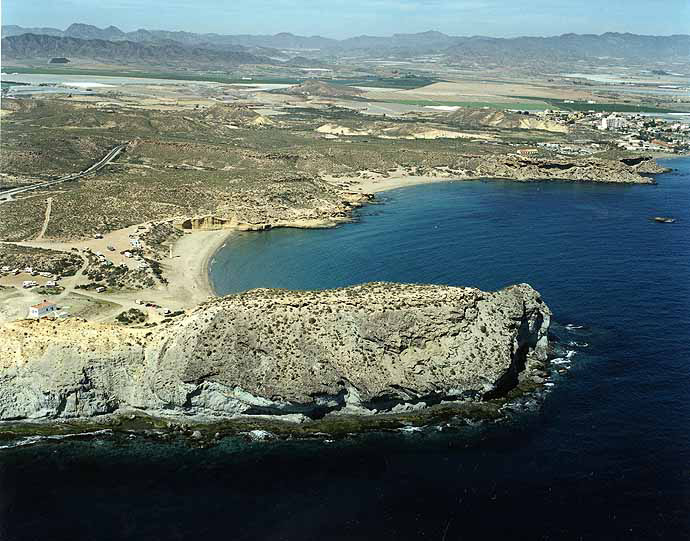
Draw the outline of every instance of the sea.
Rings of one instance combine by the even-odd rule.
[[[304,289],[331,288],[375,280],[472,286],[492,290],[523,281],[538,289],[555,314],[552,335],[556,370],[540,405],[501,420],[450,431],[443,426],[309,441],[253,441],[239,437],[224,438],[214,447],[199,449],[180,439],[161,444],[139,436],[23,440],[23,445],[0,448],[0,540],[142,539],[323,540],[627,539],[689,539],[690,531],[690,157],[664,161],[674,171],[657,177],[658,185],[625,185],[552,182],[454,181],[415,186],[379,194],[377,203],[358,210],[355,222],[328,230],[280,229],[234,235],[211,263],[211,278],[219,295],[260,287]],[[650,216],[674,217],[675,223],[655,223]]]

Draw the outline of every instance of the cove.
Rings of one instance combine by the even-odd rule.
[[[356,222],[330,230],[277,230],[233,235],[211,265],[211,277],[219,295],[256,287],[325,288],[375,280],[442,283],[494,289],[524,281],[536,287],[553,310],[561,349],[573,352],[539,410],[519,416],[509,425],[478,427],[474,438],[447,430],[372,434],[340,440],[253,442],[229,438],[208,449],[191,448],[179,442],[150,442],[144,437],[53,442],[0,451],[0,539],[38,539],[49,535],[51,539],[175,539],[192,530],[197,536],[241,540],[382,539],[684,539],[690,536],[690,246],[690,158],[665,162],[676,170],[658,177],[657,187],[555,183],[451,182],[406,188],[379,195],[382,204],[361,208]],[[656,215],[673,216],[675,224],[656,224],[647,218]]]

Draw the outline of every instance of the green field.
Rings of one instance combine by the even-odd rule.
[[[565,100],[552,98],[532,98],[528,96],[517,96],[518,99],[538,99],[547,104],[548,108],[551,108],[568,111],[585,111],[606,112],[649,113],[664,113],[685,112],[677,109],[663,108],[645,104],[629,104],[607,103],[600,103],[590,104],[585,102],[579,101],[567,104]]]
[[[296,77],[255,77],[251,79],[244,79],[240,77],[200,72],[196,73],[184,72],[162,72],[131,69],[115,70],[84,69],[67,67],[26,67],[4,66],[3,71],[10,76],[14,73],[21,74],[72,75],[78,76],[82,75],[106,77],[130,77],[169,80],[214,82],[230,84],[298,84],[304,81],[308,78]],[[324,78],[320,80],[333,84],[403,89],[421,88],[438,80],[426,77],[382,78],[374,77],[365,77],[358,79],[336,79]]]
[[[392,103],[406,105],[425,106],[455,106],[473,108],[508,109],[533,110],[543,110],[549,108],[549,103],[535,101],[527,102],[480,102],[458,101],[417,100],[404,100],[378,100],[383,103]]]
[[[351,86],[370,87],[401,89],[411,89],[420,88],[442,80],[426,77],[403,77],[401,78],[367,77],[359,79],[321,79],[325,82],[333,84],[339,84]]]

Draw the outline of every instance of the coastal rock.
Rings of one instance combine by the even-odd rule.
[[[269,415],[289,419],[318,418],[328,414],[396,412],[449,400],[479,400],[505,393],[546,357],[550,311],[537,292],[525,283],[489,293],[470,288],[376,283],[335,290],[299,292],[261,289],[208,301],[182,318],[156,329],[130,329],[81,321],[28,321],[9,323],[0,328],[0,420],[72,418],[138,410],[158,416],[195,415],[201,418],[228,418],[240,415]]]
[[[464,160],[461,168],[471,170],[471,175],[487,178],[504,178],[518,181],[559,180],[648,184],[655,184],[654,179],[646,175],[665,172],[669,170],[660,166],[651,158],[644,157],[631,159],[613,160],[597,158],[529,158],[513,155],[496,155]]]

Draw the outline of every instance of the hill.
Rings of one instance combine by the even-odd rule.
[[[307,80],[302,83],[285,89],[281,89],[274,91],[277,93],[302,96],[312,96],[336,98],[349,98],[361,96],[365,92],[356,88],[343,85],[336,85],[317,80]]]
[[[377,54],[384,52],[402,57],[433,53],[445,55],[450,61],[465,62],[534,64],[539,63],[559,63],[583,60],[624,64],[628,62],[688,62],[690,58],[690,35],[650,36],[627,33],[581,34],[564,34],[559,36],[539,37],[497,38],[479,36],[453,36],[434,31],[386,36],[360,36],[339,40],[317,36],[301,36],[286,32],[270,35],[224,35],[212,33],[201,34],[190,32],[140,29],[132,32],[124,32],[113,25],[102,29],[92,25],[75,23],[63,31],[53,28],[25,28],[15,25],[2,26],[2,37],[8,37],[31,33],[53,36],[153,44],[174,42],[181,45],[214,50],[242,47],[256,54],[270,54],[260,49],[273,49],[272,57],[288,59],[296,51],[307,51],[334,54],[342,53]]]
[[[565,126],[549,120],[544,119],[532,114],[523,114],[506,111],[467,108],[461,108],[447,116],[446,121],[452,124],[469,128],[490,127],[501,129],[534,129],[560,133],[567,133],[569,129]]]
[[[270,118],[260,114],[246,106],[238,105],[232,105],[216,104],[211,107],[202,110],[199,114],[200,118],[206,122],[214,123],[215,124],[219,123],[245,127],[256,127],[272,125],[273,121]]]
[[[190,63],[215,66],[224,65],[271,63],[269,59],[251,54],[239,47],[232,51],[220,51],[201,48],[184,46],[176,42],[170,42],[158,44],[146,44],[127,41],[112,41],[100,39],[84,39],[32,34],[24,34],[2,38],[2,61],[13,60],[48,59],[56,57],[76,58],[107,62],[153,65],[188,64]]]
[[[464,38],[460,39],[445,51],[452,58],[460,60],[468,58],[503,63],[568,62],[582,60],[603,60],[623,63],[627,61],[642,62],[655,62],[661,59],[667,62],[674,61],[682,61],[687,63],[690,58],[690,35],[648,36],[625,33],[606,33],[601,35],[591,35],[565,34],[560,36],[546,37],[523,37],[507,39],[482,37]]]

